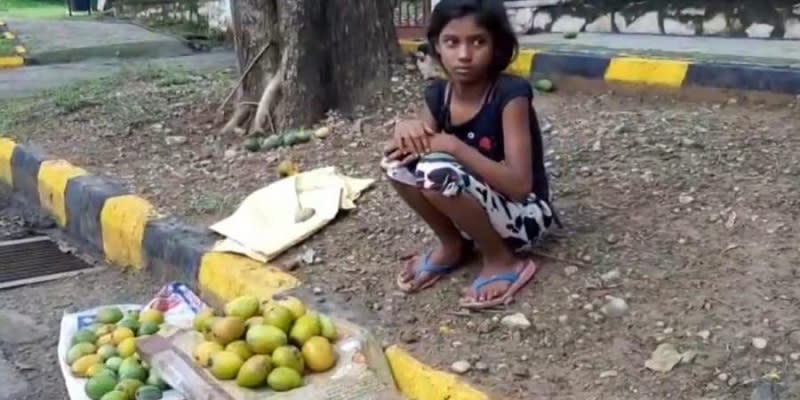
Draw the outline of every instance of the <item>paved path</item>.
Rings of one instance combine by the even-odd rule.
[[[4,99],[29,96],[41,91],[56,88],[66,84],[109,76],[119,72],[126,67],[149,64],[159,66],[180,66],[193,70],[207,70],[211,69],[235,67],[236,63],[233,53],[224,51],[219,52],[201,53],[189,56],[164,58],[148,60],[138,60],[134,61],[114,59],[96,60],[77,63],[48,65],[42,66],[29,66],[13,70],[0,71],[0,99]]]
[[[171,57],[191,54],[192,50],[187,47],[182,40],[176,37],[151,31],[129,23],[115,21],[55,20],[37,20],[11,19],[6,21],[10,29],[17,34],[28,50],[28,57],[44,64],[79,61],[92,58],[113,57]]]
[[[727,38],[626,34],[580,33],[573,39],[566,39],[563,34],[552,33],[521,36],[520,43],[527,47],[596,52],[611,52],[615,53],[681,55],[691,58],[721,60],[733,62],[754,63],[774,65],[788,65],[800,68],[800,40],[770,40],[739,38]]]

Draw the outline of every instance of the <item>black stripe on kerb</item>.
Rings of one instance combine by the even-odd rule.
[[[107,199],[131,193],[120,183],[100,176],[85,175],[73,178],[68,181],[65,192],[65,205],[67,217],[67,232],[76,238],[88,244],[96,251],[103,252],[102,231],[100,219],[102,210]]]
[[[43,151],[31,146],[17,144],[12,152],[11,165],[14,191],[20,193],[35,206],[40,206],[38,186],[38,176],[41,164],[47,157]]]
[[[684,83],[696,86],[745,90],[765,91],[790,94],[800,94],[800,69],[796,68],[728,64],[694,63],[689,65],[686,78]]]

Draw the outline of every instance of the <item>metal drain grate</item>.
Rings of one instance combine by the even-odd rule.
[[[56,244],[47,237],[30,238],[0,242],[0,289],[35,283],[67,277],[95,268],[82,260],[70,254],[62,252]]]

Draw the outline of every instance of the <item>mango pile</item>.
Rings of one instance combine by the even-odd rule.
[[[327,127],[321,127],[314,131],[300,130],[291,131],[266,137],[251,137],[245,142],[244,147],[251,152],[266,151],[275,149],[281,147],[290,147],[297,144],[309,142],[313,136],[321,139],[329,135],[331,129]]]
[[[254,388],[266,387],[279,392],[289,391],[303,385],[303,376],[308,373],[318,373],[330,370],[336,364],[336,355],[332,344],[337,338],[337,330],[332,320],[327,316],[308,310],[300,300],[292,297],[263,305],[253,296],[243,296],[226,303],[223,316],[215,315],[212,309],[203,310],[194,320],[194,329],[203,334],[206,340],[198,344],[193,352],[194,360],[219,380],[234,380],[239,387]]]
[[[157,310],[133,311],[124,315],[119,308],[111,307],[102,310],[98,313],[94,324],[77,332],[72,338],[72,346],[68,352],[66,361],[70,366],[71,373],[77,378],[88,378],[84,389],[89,398],[93,400],[150,400],[161,399],[163,391],[169,389],[168,385],[141,360],[136,351],[136,338],[157,333],[163,321],[163,314]]]

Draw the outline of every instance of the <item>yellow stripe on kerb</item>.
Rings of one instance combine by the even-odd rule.
[[[533,67],[534,58],[537,51],[525,49],[520,51],[515,59],[506,71],[511,74],[525,78],[529,78]]]
[[[676,88],[680,88],[686,76],[690,62],[686,61],[652,59],[631,57],[611,58],[611,60],[605,74],[605,80],[610,81],[616,81],[628,83],[654,85],[666,86]]]
[[[41,206],[51,214],[59,226],[64,227],[67,223],[67,215],[65,201],[66,188],[69,180],[75,177],[85,175],[86,171],[63,160],[48,160],[41,163],[38,175],[38,185],[39,197]]]
[[[5,68],[15,68],[24,65],[24,58],[20,56],[7,56],[3,57],[0,57],[0,69]]]
[[[144,255],[142,245],[145,229],[148,221],[153,215],[153,206],[143,198],[133,195],[124,195],[106,199],[100,217],[103,248],[107,259],[110,263],[124,267],[133,267],[139,269],[144,268]]]
[[[227,301],[242,295],[253,295],[261,299],[271,299],[273,295],[296,287],[300,285],[300,281],[294,277],[273,266],[263,264],[243,256],[233,254],[217,252],[208,252],[202,257],[199,273],[198,282],[202,291],[215,297],[221,301]]]
[[[408,40],[402,39],[404,40],[399,40],[400,47],[403,54],[412,54],[416,52],[420,44],[424,42],[416,40]]]
[[[436,370],[418,361],[407,352],[395,345],[390,347],[385,352],[398,388],[407,399],[412,400],[491,400],[488,395],[461,381],[454,375]]]
[[[14,150],[16,144],[12,140],[4,138],[0,138],[0,181],[9,186],[13,186],[13,173],[11,163]]]

